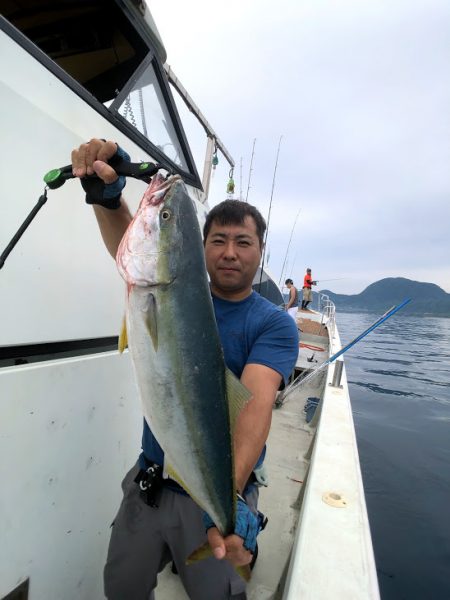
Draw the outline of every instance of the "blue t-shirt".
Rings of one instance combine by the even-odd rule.
[[[280,374],[285,382],[290,375],[295,365],[298,354],[298,331],[294,320],[285,312],[253,291],[251,295],[241,301],[234,302],[225,300],[212,296],[216,320],[223,349],[226,366],[240,379],[246,364],[260,364],[271,368]],[[143,453],[148,460],[162,465],[164,454],[144,418],[144,428],[142,442]],[[257,464],[261,464],[264,457],[264,450]],[[145,463],[141,454],[141,468]]]

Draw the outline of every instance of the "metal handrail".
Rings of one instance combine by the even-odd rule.
[[[330,337],[333,338],[335,332],[336,322],[335,315],[336,311],[334,303],[330,299],[328,295],[320,293],[318,302],[319,310],[322,314],[322,321],[327,318],[327,327],[330,333]]]

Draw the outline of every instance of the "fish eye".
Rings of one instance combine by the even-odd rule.
[[[171,215],[171,213],[168,209],[164,209],[161,213],[161,216],[162,220],[166,221],[170,219]]]

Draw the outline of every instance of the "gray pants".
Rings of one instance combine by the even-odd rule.
[[[153,508],[144,503],[139,493],[139,486],[133,481],[139,469],[136,464],[123,479],[122,486],[124,496],[112,528],[107,560],[104,571],[104,587],[106,597],[110,600],[154,600],[153,591],[157,584],[157,574],[173,559],[185,589],[191,600],[246,600],[245,582],[239,577],[229,561],[225,560],[219,561],[213,557],[188,566],[184,563],[190,553],[205,543],[206,539],[201,510],[190,497],[175,492],[167,488],[163,488],[158,508]],[[250,506],[255,509],[258,495],[257,487],[252,486],[252,493],[245,497]]]

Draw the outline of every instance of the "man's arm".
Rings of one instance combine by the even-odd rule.
[[[273,405],[281,380],[281,375],[272,369],[261,364],[247,364],[241,376],[241,381],[252,394],[252,398],[240,413],[236,424],[234,444],[236,486],[241,494],[262,451],[270,429]],[[223,538],[215,527],[208,530],[208,540],[215,557],[219,559],[226,558],[236,566],[251,563],[252,554],[244,548],[242,538],[234,534]]]
[[[242,410],[236,424],[234,444],[235,458],[235,474],[238,491],[242,493],[263,449],[269,433],[271,422],[273,405],[281,380],[281,375],[269,367],[258,364],[247,364],[241,376],[241,382],[252,394],[252,398]]]
[[[81,178],[95,173],[106,184],[112,184],[118,180],[118,175],[107,162],[117,153],[117,145],[113,142],[93,138],[87,143],[72,151],[72,160],[73,174]],[[120,202],[120,207],[116,209],[109,209],[93,203],[94,210],[103,240],[109,253],[115,258],[119,244],[132,218],[131,214],[122,196]]]
[[[121,196],[121,205],[118,209],[110,210],[94,204],[94,211],[100,230],[102,238],[109,253],[115,259],[120,242],[128,226],[132,219],[132,216],[127,205]]]

